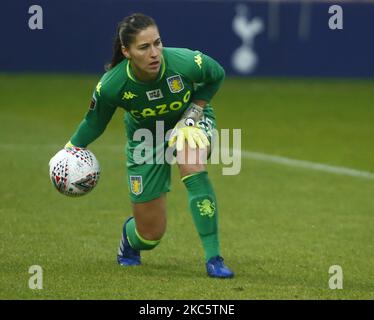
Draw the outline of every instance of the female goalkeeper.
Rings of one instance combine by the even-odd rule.
[[[126,126],[128,142],[126,147],[127,155],[128,181],[133,215],[125,221],[117,257],[118,263],[123,266],[141,265],[140,251],[154,249],[159,243],[166,229],[166,194],[169,190],[171,175],[171,167],[169,163],[161,163],[155,160],[159,151],[165,152],[168,147],[176,147],[177,152],[176,157],[181,178],[187,189],[189,205],[195,225],[205,251],[206,269],[209,276],[220,278],[233,278],[233,273],[223,262],[220,252],[218,232],[218,209],[215,194],[202,159],[210,152],[209,141],[212,131],[215,127],[215,117],[209,102],[218,90],[225,76],[224,70],[216,61],[200,52],[179,48],[163,48],[157,25],[151,17],[137,13],[125,18],[118,25],[112,60],[107,67],[107,71],[100,80],[95,89],[89,110],[66,146],[86,147],[101,135],[118,107],[126,110],[124,121]],[[146,146],[152,154],[144,164],[136,154],[137,147],[144,147],[144,142],[136,138],[138,129],[147,129],[154,134],[154,141],[160,141],[155,137],[156,127],[162,123],[165,131],[172,130],[168,143],[163,141]],[[190,161],[184,161],[187,156]]]

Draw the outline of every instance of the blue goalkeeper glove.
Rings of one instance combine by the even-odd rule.
[[[201,118],[203,114],[203,108],[193,103],[191,104],[182,117],[180,121],[178,121],[171,134],[169,140],[169,146],[176,144],[177,151],[182,151],[187,139],[188,146],[193,149],[196,149],[196,147],[203,149],[210,145],[209,141],[206,136],[201,129],[196,126],[197,123]]]

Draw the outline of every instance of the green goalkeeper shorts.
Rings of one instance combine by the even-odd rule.
[[[152,163],[154,164],[139,164],[135,163],[133,154],[128,154],[134,151],[127,150],[127,179],[130,198],[133,203],[140,203],[150,201],[159,198],[162,194],[170,191],[171,175],[171,165],[166,161],[162,164]],[[201,121],[198,122],[198,125],[203,131],[210,141],[211,139],[213,130],[216,129],[216,122],[213,109],[209,104],[204,109],[204,115]],[[165,151],[168,145],[166,141],[164,147]],[[156,157],[153,154],[153,159]]]

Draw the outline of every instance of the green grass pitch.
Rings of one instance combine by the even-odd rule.
[[[210,279],[206,276],[202,249],[188,210],[186,192],[174,167],[172,189],[168,196],[168,229],[159,247],[143,254],[143,266],[136,268],[124,268],[117,265],[116,254],[123,221],[131,213],[125,179],[123,113],[119,109],[104,134],[89,147],[100,160],[102,171],[101,179],[94,192],[82,198],[70,198],[60,195],[51,185],[48,175],[48,161],[65,143],[81,120],[88,107],[92,92],[99,77],[90,75],[15,75],[1,74],[0,79],[0,102],[1,114],[0,137],[0,299],[303,299],[374,299],[374,199],[374,180],[266,162],[243,157],[241,173],[235,176],[222,176],[222,165],[209,165],[209,172],[217,193],[220,210],[220,230],[222,253],[227,263],[237,274],[233,280]],[[374,81],[282,79],[227,79],[214,101],[219,128],[242,128],[242,149],[252,151],[374,173]],[[31,265],[40,265],[43,269],[43,290],[31,290],[28,286]],[[343,268],[343,289],[329,289],[329,267],[338,264]]]

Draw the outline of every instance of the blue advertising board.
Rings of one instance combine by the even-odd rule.
[[[76,72],[99,73],[103,72],[103,65],[110,60],[117,23],[124,17],[135,12],[142,12],[151,16],[155,19],[159,27],[164,46],[197,49],[213,57],[222,64],[229,75],[253,76],[299,76],[374,77],[374,4],[358,2],[339,3],[341,10],[341,28],[331,28],[331,21],[337,25],[336,11],[329,11],[334,2],[224,1],[170,1],[78,0],[54,1],[38,0],[34,1],[18,0],[8,1],[2,5],[3,13],[0,23],[1,37],[0,72]],[[42,28],[31,29],[37,12],[30,9],[34,4],[42,8]]]

